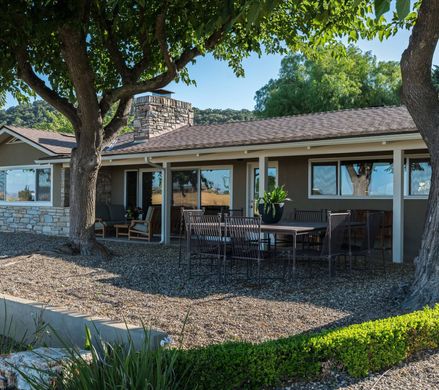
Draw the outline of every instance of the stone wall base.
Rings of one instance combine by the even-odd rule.
[[[68,236],[69,232],[69,208],[65,207],[28,206],[13,206],[5,205],[0,207],[0,232],[29,232],[41,234],[60,236]]]

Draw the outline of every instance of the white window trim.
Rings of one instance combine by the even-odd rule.
[[[404,198],[408,200],[424,200],[424,201],[428,199],[428,195],[413,195],[409,194],[409,179],[410,181],[409,172],[409,164],[411,159],[428,159],[430,158],[429,154],[413,154],[409,155],[406,155],[405,161],[404,182]]]
[[[344,195],[340,194],[341,188],[341,163],[344,161],[367,160],[373,161],[386,160],[392,160],[392,156],[388,156],[382,155],[376,156],[364,155],[362,156],[336,157],[330,158],[318,158],[308,159],[308,199],[338,199],[361,200],[366,200],[370,199],[377,200],[389,200],[393,199],[393,195],[372,195],[366,196]],[[312,164],[317,162],[318,163],[324,163],[337,162],[337,195],[316,195],[312,194]]]
[[[11,166],[1,166],[0,171],[18,169],[50,169],[51,181],[51,186],[50,193],[51,201],[41,201],[11,202],[0,200],[0,206],[35,206],[52,207],[53,205],[54,180],[53,175],[53,165],[51,164],[43,165],[33,165]]]

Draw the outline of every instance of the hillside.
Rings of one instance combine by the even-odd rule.
[[[54,120],[61,127],[60,131],[66,131],[66,120],[58,120],[57,115],[53,108],[44,101],[39,100],[29,104],[24,104],[11,107],[5,110],[0,110],[0,125],[7,124],[28,127],[32,127],[43,128],[56,131],[57,125],[53,126]],[[202,109],[194,108],[194,119],[196,124],[215,124],[240,121],[253,119],[255,116],[253,112],[245,109],[240,110],[226,109]]]

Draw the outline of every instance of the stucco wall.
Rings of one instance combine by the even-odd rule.
[[[4,143],[0,145],[0,166],[34,165],[36,160],[48,156],[48,155],[37,149],[25,143],[10,144]]]

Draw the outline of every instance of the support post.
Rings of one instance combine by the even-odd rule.
[[[393,152],[393,213],[392,236],[392,259],[394,263],[402,263],[404,254],[404,179],[404,151],[400,149],[395,149]]]
[[[259,197],[263,196],[264,192],[268,190],[268,158],[265,156],[260,156],[259,159]]]
[[[161,217],[161,243],[166,245],[170,244],[170,239],[171,233],[170,229],[171,225],[171,216],[172,194],[172,179],[171,164],[164,161],[162,171],[162,194]]]

